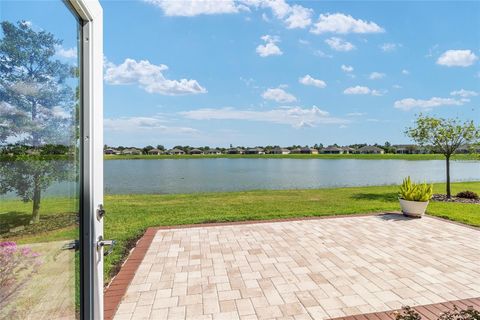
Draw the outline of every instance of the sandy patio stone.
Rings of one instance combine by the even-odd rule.
[[[116,319],[322,319],[396,309],[406,304],[413,306],[462,299],[480,297],[480,231],[475,229],[429,217],[421,219],[407,219],[399,214],[290,221],[158,230],[115,315]]]

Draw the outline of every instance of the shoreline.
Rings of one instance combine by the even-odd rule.
[[[187,159],[191,160],[210,159],[291,159],[308,160],[312,159],[327,160],[349,159],[358,160],[402,160],[417,161],[440,160],[445,160],[445,157],[441,154],[290,154],[286,155],[272,154],[259,154],[255,155],[235,154],[223,154],[221,155],[104,155],[104,160],[183,160]],[[480,154],[456,154],[450,159],[454,161],[480,161]]]

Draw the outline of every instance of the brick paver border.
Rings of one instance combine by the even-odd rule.
[[[351,214],[339,215],[283,218],[264,220],[254,220],[227,222],[188,224],[182,225],[149,227],[131,251],[125,262],[121,267],[119,272],[111,281],[104,293],[104,320],[112,320],[138,268],[146,254],[158,230],[224,226],[267,223],[297,221],[344,218],[375,216],[381,216],[395,214],[402,214],[399,212],[385,212],[383,213]],[[415,309],[422,314],[425,320],[438,320],[431,311],[435,310],[439,313],[443,312],[447,308],[453,309],[453,304],[460,308],[470,306],[474,306],[475,309],[480,309],[480,298],[475,298],[422,306],[416,306]],[[363,320],[370,319],[375,320],[394,319],[393,313],[395,310],[390,311],[336,318],[336,320]],[[479,228],[439,217],[429,216],[443,221],[479,230]]]
[[[157,231],[157,228],[149,228],[139,240],[118,273],[109,284],[104,293],[104,319],[107,320],[113,319],[114,315],[118,308],[125,293],[145,255]]]
[[[473,308],[480,311],[480,298],[457,300],[440,303],[411,307],[415,310],[422,316],[422,320],[437,320],[440,315],[448,311],[452,311],[455,305],[459,310],[470,308]],[[366,314],[357,315],[342,317],[331,319],[334,320],[388,320],[395,319],[395,312],[399,312],[402,310],[392,310],[390,311],[382,312],[378,312]]]

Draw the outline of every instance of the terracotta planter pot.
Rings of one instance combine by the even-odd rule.
[[[410,201],[402,199],[399,198],[399,200],[401,208],[402,213],[406,216],[413,217],[421,218],[424,214],[429,203],[429,201],[424,202],[416,201]]]

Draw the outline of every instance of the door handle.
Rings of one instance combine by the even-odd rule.
[[[106,212],[102,204],[101,204],[99,205],[98,206],[98,207],[96,211],[97,215],[96,216],[98,221],[99,221],[104,217]]]
[[[70,242],[63,245],[62,248],[64,250],[73,250],[77,251],[80,247],[79,242],[79,240],[74,240]]]
[[[99,238],[97,242],[97,250],[100,250],[106,246],[109,246],[109,249],[102,254],[105,256],[107,256],[112,253],[114,248],[116,244],[116,240],[104,240],[102,236],[99,236]]]

